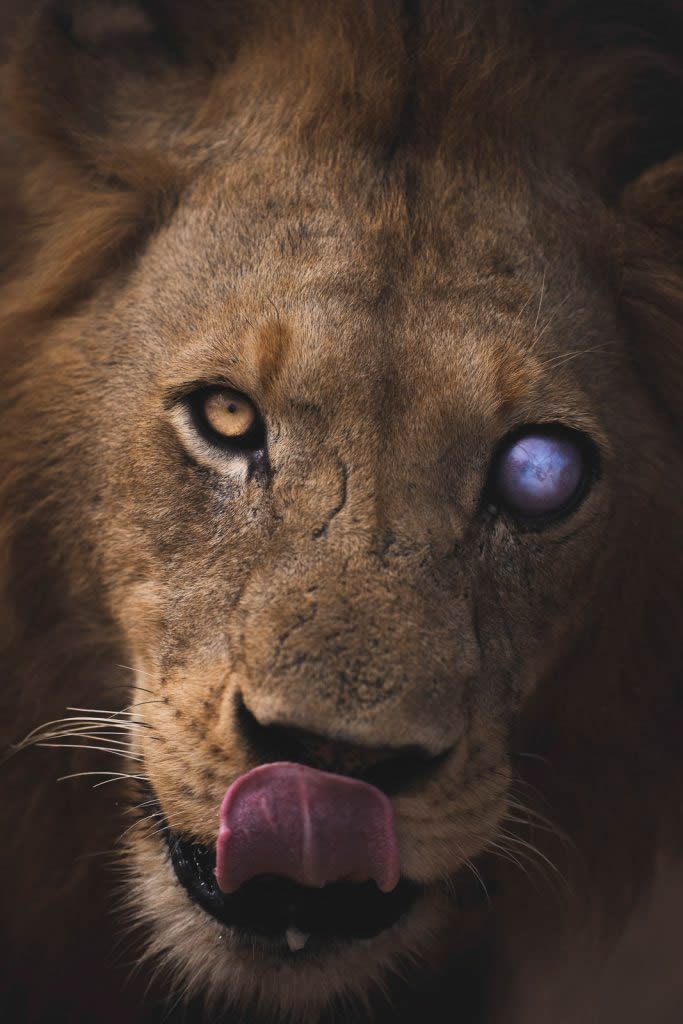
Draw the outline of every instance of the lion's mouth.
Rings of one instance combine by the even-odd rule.
[[[287,879],[265,874],[249,880],[236,891],[227,895],[218,888],[215,875],[216,851],[170,833],[167,838],[172,863],[178,880],[189,896],[220,923],[238,931],[245,937],[258,937],[272,941],[286,941],[292,951],[302,948],[309,936],[317,943],[335,940],[370,939],[395,924],[414,904],[420,892],[419,885],[402,879],[390,893],[381,893],[374,882],[335,882],[318,889],[300,885]]]
[[[247,880],[233,893],[225,894],[218,887],[215,874],[216,856],[214,849],[185,839],[176,833],[166,832],[166,839],[176,876],[192,900],[218,921],[234,930],[246,941],[261,940],[276,945],[284,952],[296,953],[305,946],[319,948],[334,942],[372,938],[398,922],[412,907],[420,895],[421,886],[403,878],[390,893],[382,893],[373,881],[360,882],[338,881],[316,888],[302,885],[289,879],[273,875],[262,875]]]
[[[163,837],[176,878],[192,901],[214,919],[230,930],[233,938],[243,943],[248,950],[301,959],[329,952],[342,943],[372,939],[396,925],[409,914],[426,895],[427,886],[397,874],[390,889],[380,880],[351,875],[324,882],[315,874],[297,878],[280,871],[274,862],[269,862],[270,870],[262,865],[230,888],[220,886],[221,867],[216,844],[202,844],[169,827],[155,794],[150,786],[147,790],[147,807],[153,806],[159,836]],[[457,892],[452,886],[444,896],[464,912],[489,901],[492,882],[483,883],[478,874],[462,878],[459,872]]]
[[[233,937],[251,946],[286,955],[327,951],[342,942],[373,939],[405,918],[425,892],[425,887],[402,875],[391,806],[387,796],[364,781],[323,772],[297,763],[275,762],[255,767],[234,781],[228,788],[220,810],[217,842],[201,843],[165,824],[160,833],[164,835],[174,873],[192,901],[232,932]]]
[[[295,762],[270,762],[249,770],[231,783],[221,805],[216,843],[202,845],[178,832],[166,831],[172,865],[177,876],[192,900],[223,924],[244,937],[279,944],[291,953],[329,946],[330,942],[372,938],[396,923],[413,906],[420,887],[402,878],[391,801],[379,789],[361,780],[318,770]]]

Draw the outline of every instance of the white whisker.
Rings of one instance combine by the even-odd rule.
[[[121,773],[120,778],[126,778],[128,779],[149,782],[148,776],[140,774],[133,774]],[[111,782],[119,780],[111,778],[95,784],[92,788],[98,788]],[[107,773],[112,775],[115,773]],[[87,772],[82,774],[88,774]],[[96,774],[95,772],[90,774]],[[106,772],[101,774],[107,774]]]
[[[599,352],[605,353],[610,349],[615,347],[614,342],[607,342],[603,344],[589,348],[576,350],[561,354],[551,359],[545,360],[540,365],[545,368],[556,368],[579,357]],[[615,357],[620,355],[619,351],[614,352]]]
[[[128,705],[127,707],[116,711],[109,711],[105,709],[98,709],[75,707],[67,707],[67,710],[100,716],[100,720],[105,721],[111,721],[115,722],[120,715],[129,715],[133,712],[129,709],[137,705]],[[122,725],[130,724],[131,719],[120,719]],[[136,724],[150,728],[150,724],[143,722],[137,722]],[[145,704],[152,703],[159,703],[156,701],[146,701]]]
[[[130,750],[130,745],[128,741],[121,740],[110,736],[82,731],[70,731],[67,732],[51,734],[41,738],[35,745],[38,746],[46,746],[53,741],[63,739],[69,739],[90,740],[100,745],[103,744],[124,750]]]
[[[139,825],[145,822],[150,822],[151,819],[155,819],[163,816],[163,812],[156,812],[144,816],[138,819],[125,829],[117,839],[117,844],[121,842],[126,835]]]
[[[129,773],[121,772],[94,770],[96,771],[82,771],[61,776],[57,778],[58,782],[86,776],[108,776],[113,777],[108,781],[113,781],[121,779],[137,779],[147,781],[147,776],[143,775],[133,775]]]
[[[545,289],[546,275],[546,270],[544,267],[541,290],[538,307],[533,329],[533,333],[535,334],[537,328],[542,306]]]
[[[570,296],[566,295],[554,308],[550,314],[546,322],[538,333],[534,333],[531,346],[535,348],[540,340],[550,328],[553,324],[559,311],[568,301]]]
[[[146,670],[123,664],[116,663],[115,667],[123,669],[131,672],[136,675],[148,676],[151,678],[155,678],[154,674]],[[139,689],[144,689],[141,687],[136,687]],[[152,690],[147,692],[153,692]]]
[[[465,858],[464,863],[474,876],[480,885],[485,895],[488,904],[491,905],[491,898],[483,878],[476,865],[472,862],[470,858]]]
[[[65,749],[81,749],[113,754],[130,760],[139,761],[143,760],[142,756],[129,753],[115,748],[103,747],[95,745],[43,742],[34,744],[39,747]]]

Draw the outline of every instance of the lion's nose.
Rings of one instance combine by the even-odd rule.
[[[329,772],[361,779],[392,795],[425,781],[432,774],[452,751],[448,749],[435,756],[419,745],[375,748],[343,741],[293,725],[279,724],[262,725],[245,703],[242,695],[238,693],[235,705],[235,715],[238,730],[252,755],[263,763],[278,761],[295,762]]]

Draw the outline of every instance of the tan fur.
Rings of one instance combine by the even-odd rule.
[[[683,985],[655,997],[673,935],[661,892],[681,889],[680,759],[682,550],[683,212],[681,22],[672,3],[610,15],[598,5],[476,3],[312,2],[115,4],[72,0],[19,19],[4,74],[1,360],[0,601],[3,616],[0,791],[7,825],[0,849],[4,987],[16,1021],[155,1021],[169,1000],[213,1020],[417,1020],[528,1024],[586,1019],[597,1005],[601,1024],[668,1024],[683,1013]],[[400,925],[319,965],[245,951],[179,887],[137,783],[151,783],[171,827],[208,844],[215,840],[220,802],[230,782],[260,761],[236,725],[237,693],[263,725],[293,725],[327,737],[317,753],[322,767],[354,771],[353,758],[404,745],[447,756],[438,772],[393,797],[403,873],[425,884],[425,897]],[[600,475],[576,513],[541,532],[522,532],[481,499],[498,442],[521,424],[559,422],[589,435],[600,454]],[[204,383],[224,383],[248,395],[266,419],[269,459],[247,471],[245,459],[224,456],[193,431],[180,396]],[[114,726],[89,739],[86,725],[32,730],[75,709],[112,709]],[[620,973],[647,947],[653,962],[624,1000]],[[465,910],[468,880],[485,888],[491,905]],[[40,739],[110,749],[37,749]],[[134,776],[55,779],[88,770]]]

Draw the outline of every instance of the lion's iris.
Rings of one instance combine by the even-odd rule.
[[[251,402],[243,395],[238,392],[228,389],[220,389],[210,393],[204,402],[203,412],[208,425],[217,433],[226,438],[239,438],[249,433],[256,421],[256,411]]]

